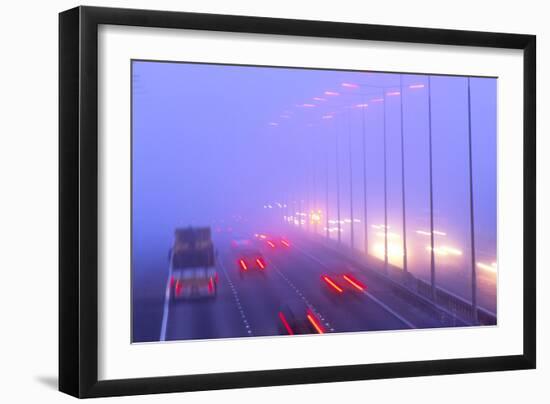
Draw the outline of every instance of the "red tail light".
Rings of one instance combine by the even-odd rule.
[[[350,284],[355,288],[360,291],[364,291],[365,290],[365,286],[359,281],[354,277],[350,275],[344,275],[343,278]]]
[[[286,318],[282,312],[279,312],[279,317],[288,334],[290,335],[294,335],[294,333],[287,321]]]
[[[178,296],[180,295],[183,288],[183,282],[182,282],[179,280],[178,279],[175,283],[175,295]]]
[[[339,293],[343,293],[343,289],[335,283],[332,279],[325,275],[323,275],[322,278],[330,287]]]
[[[261,258],[257,258],[256,261],[256,262],[258,265],[262,270],[265,269],[265,264]]]
[[[241,269],[246,271],[248,268],[245,261],[242,259],[239,260],[239,264],[241,268]]]
[[[213,291],[213,279],[214,278],[210,277],[208,283],[208,289],[209,293],[212,293]]]
[[[284,246],[289,247],[290,247],[290,243],[288,241],[284,240],[281,241],[281,242]]]
[[[325,332],[322,326],[314,314],[309,310],[308,310],[307,314],[307,318],[317,332],[317,333],[322,334]]]
[[[275,248],[275,244],[271,241],[267,241],[267,243],[271,248]]]

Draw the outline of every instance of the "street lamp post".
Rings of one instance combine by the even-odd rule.
[[[325,202],[325,234],[327,239],[331,238],[330,237],[330,233],[329,212],[329,160],[329,149],[327,146],[326,154],[325,159],[326,157],[326,170],[325,175],[326,173]]]
[[[349,175],[350,179],[349,184],[350,190],[349,188],[350,196],[349,195],[350,202],[350,244],[352,251],[354,248],[354,220],[353,197],[353,175],[352,152],[352,138],[351,115],[351,111],[348,111],[347,117],[348,123],[348,140],[349,146],[348,150],[349,170]]]
[[[386,124],[386,92],[384,91],[382,100],[383,106],[383,166],[384,198],[384,270],[387,274],[388,268],[388,223],[387,200],[387,147]]]
[[[363,210],[364,244],[364,248],[365,254],[368,258],[369,247],[368,249],[368,223],[367,216],[368,212],[367,197],[367,165],[366,148],[367,150],[366,141],[366,133],[365,112],[363,108],[361,112],[362,130],[362,142],[363,164],[363,204],[364,212]],[[363,100],[363,105],[365,105],[365,100]]]
[[[312,178],[312,182],[311,209],[309,213],[311,216],[311,220],[313,223],[313,231],[317,236],[318,230],[318,220],[313,218],[313,214],[317,214],[317,206],[318,208],[317,199],[317,166],[316,153],[317,145],[316,141],[310,142],[311,146],[311,156]]]
[[[475,234],[474,211],[474,200],[473,177],[472,138],[471,111],[471,95],[470,76],[467,79],[467,90],[468,112],[468,141],[469,163],[469,168],[470,212],[471,254],[471,292],[472,302],[473,318],[476,324],[478,321],[477,298],[477,284],[475,244]]]
[[[339,131],[336,129],[335,151],[336,149],[336,173],[335,171],[336,177],[337,209],[337,230],[338,234],[337,235],[338,243],[341,243],[341,220],[340,197],[340,189],[339,166]]]
[[[383,111],[383,119],[382,123],[383,131],[383,163],[384,215],[384,272],[388,272],[389,257],[388,256],[388,229],[387,188],[387,150],[386,109],[386,86],[369,86],[382,91],[383,94],[381,99]],[[365,223],[365,250],[368,255],[368,238],[367,215],[367,201],[366,164],[366,146],[365,121],[364,114],[362,119],[363,125],[363,188]],[[350,160],[351,158],[351,136],[350,138]],[[350,167],[350,177],[351,175],[351,165]],[[352,219],[352,228],[353,226],[353,217]]]
[[[406,219],[406,207],[405,200],[406,202],[405,191],[405,168],[404,145],[404,130],[403,107],[403,78],[401,73],[400,75],[400,124],[401,146],[401,157],[402,191],[402,226],[403,254],[403,267],[404,273],[408,273],[407,246]]]
[[[435,262],[434,229],[433,206],[433,161],[432,138],[432,120],[431,81],[431,76],[428,76],[428,121],[429,143],[429,193],[430,215],[430,273],[431,295],[432,300],[436,300],[436,283]]]

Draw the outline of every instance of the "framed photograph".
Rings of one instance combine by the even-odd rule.
[[[59,390],[79,398],[536,368],[535,211],[535,36],[525,35],[174,12],[80,7],[59,14],[60,167]]]

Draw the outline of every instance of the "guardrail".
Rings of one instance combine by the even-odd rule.
[[[352,260],[358,268],[384,281],[392,287],[393,291],[408,299],[414,300],[416,305],[420,305],[445,321],[457,326],[462,325],[497,325],[497,315],[483,308],[477,307],[477,321],[472,305],[466,300],[438,286],[435,289],[435,296],[432,296],[432,289],[430,284],[409,273],[405,273],[397,267],[389,266],[387,274],[376,268],[382,266],[366,258],[364,254],[334,240],[328,240],[322,236],[300,232],[300,235],[306,237],[315,243],[322,244],[347,260]]]

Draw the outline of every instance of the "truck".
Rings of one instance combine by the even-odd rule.
[[[211,237],[211,231],[210,227],[188,227],[184,228],[175,228],[174,241],[169,255],[171,279],[171,296],[174,300],[181,299],[189,299],[205,297],[215,298],[217,296],[218,274],[216,267],[216,259],[214,247]]]

